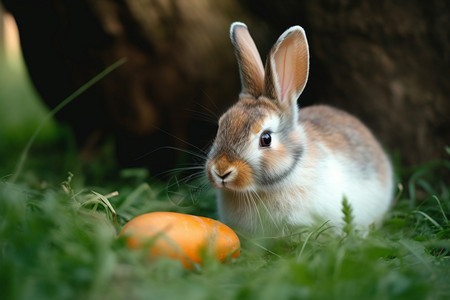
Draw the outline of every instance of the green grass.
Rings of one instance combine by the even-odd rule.
[[[397,162],[398,180],[404,188],[381,230],[372,231],[366,239],[354,234],[351,227],[351,208],[345,204],[343,209],[347,223],[345,236],[336,236],[324,225],[313,228],[300,229],[292,235],[276,239],[251,239],[241,234],[242,254],[236,259],[223,265],[209,259],[203,267],[194,271],[186,270],[177,261],[163,260],[152,262],[145,260],[145,251],[130,251],[117,233],[130,218],[151,211],[177,211],[216,218],[213,192],[200,193],[194,201],[178,202],[167,193],[167,183],[152,180],[145,169],[118,170],[115,166],[110,146],[105,146],[104,156],[84,167],[78,160],[70,130],[57,128],[54,122],[37,136],[15,181],[10,180],[28,140],[21,136],[31,137],[35,129],[48,113],[43,109],[34,123],[12,128],[8,122],[0,131],[3,145],[8,138],[8,147],[0,147],[0,299],[185,299],[450,299],[450,207],[449,160],[438,161],[404,170]],[[14,107],[25,124],[29,114],[21,106]],[[13,100],[1,97],[0,105]],[[19,138],[11,133],[20,131]]]
[[[381,229],[373,232],[365,239],[356,236],[350,230],[345,237],[336,236],[321,227],[302,230],[291,236],[278,239],[251,239],[241,236],[242,254],[238,259],[223,265],[209,260],[202,269],[194,271],[185,270],[176,262],[163,260],[153,263],[146,261],[144,253],[128,250],[123,240],[116,237],[118,231],[128,219],[146,212],[162,210],[176,211],[214,217],[214,203],[208,196],[189,206],[179,206],[170,201],[164,191],[166,186],[161,183],[149,184],[144,170],[125,170],[112,181],[96,187],[86,185],[75,188],[71,182],[77,175],[69,175],[60,182],[46,183],[43,187],[25,182],[11,184],[5,180],[0,183],[0,299],[100,298],[126,299],[212,299],[220,295],[220,299],[332,299],[445,299],[449,297],[450,238],[449,213],[449,188],[437,180],[426,184],[435,192],[426,196],[411,207],[411,200],[405,192]],[[445,167],[443,162],[422,175],[433,177],[436,169]],[[117,190],[118,196],[107,196]],[[423,171],[419,167],[412,175]]]

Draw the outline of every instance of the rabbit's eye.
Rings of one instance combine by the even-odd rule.
[[[260,147],[269,147],[271,144],[271,136],[269,132],[263,132],[260,137]]]

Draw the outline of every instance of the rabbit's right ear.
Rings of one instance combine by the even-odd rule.
[[[309,71],[309,55],[308,44],[304,30],[299,26],[293,26],[284,32],[272,48],[271,52],[267,61],[265,73],[266,73],[265,95],[277,101],[284,108],[293,112],[296,114],[298,109],[297,104],[297,99],[302,92],[306,84]]]
[[[231,25],[230,32],[230,37],[235,50],[236,57],[238,61],[242,88],[241,93],[249,94],[257,98],[263,93],[264,85],[264,67],[260,56],[255,44],[249,33],[246,25],[239,22],[235,22]]]

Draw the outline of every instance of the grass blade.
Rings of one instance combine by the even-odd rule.
[[[127,58],[123,58],[108,67],[74,92],[65,99],[51,111],[49,113],[34,132],[28,141],[24,149],[21,154],[15,170],[9,181],[14,184],[21,172],[23,168],[30,149],[36,138],[44,126],[52,117],[76,98],[103,78],[113,71],[126,62]]]
[[[433,225],[442,230],[443,229],[441,225],[430,216],[427,214],[421,211],[417,210],[413,212],[416,212],[414,213],[420,214],[430,221]]]

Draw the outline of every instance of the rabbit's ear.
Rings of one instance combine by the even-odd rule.
[[[236,22],[231,25],[230,32],[230,37],[235,49],[235,53],[238,61],[242,88],[242,93],[247,93],[257,98],[262,94],[264,82],[264,67],[260,56],[255,44],[249,33],[246,25],[240,22]]]
[[[281,106],[290,109],[297,109],[297,99],[304,89],[308,77],[309,67],[309,54],[308,45],[304,30],[299,26],[294,26],[285,31],[279,38],[275,45],[272,47],[270,55],[266,65],[265,91],[264,92],[265,95],[280,102]]]

